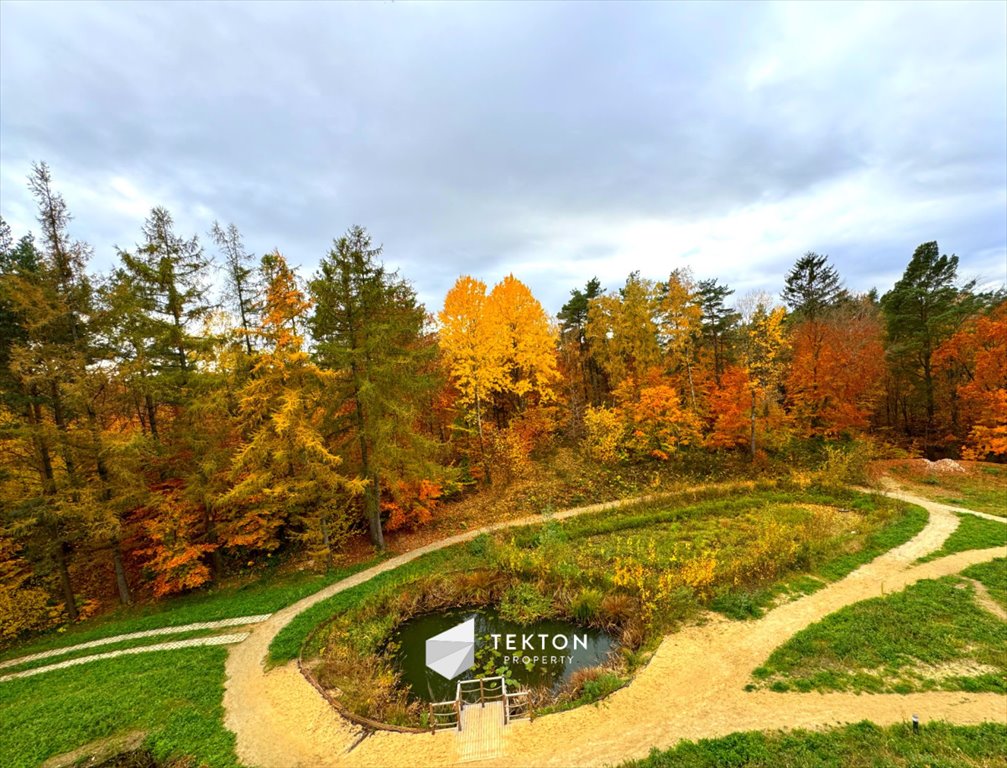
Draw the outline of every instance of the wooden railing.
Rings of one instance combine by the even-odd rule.
[[[505,688],[504,705],[504,711],[505,725],[516,719],[532,719],[532,712],[529,695],[528,691],[516,691],[511,693],[507,693]]]
[[[499,701],[503,703],[504,725],[516,719],[531,719],[532,715],[529,696],[527,691],[508,692],[505,678],[498,676],[458,681],[456,688],[456,699],[431,703],[429,707],[429,720],[431,732],[451,728],[462,730],[462,708],[477,705],[484,707],[486,703]]]
[[[431,732],[435,732],[442,729],[454,729],[461,730],[461,703],[457,700],[437,702],[431,703],[429,709],[429,721]]]
[[[459,681],[456,688],[456,697],[463,705],[479,703],[483,707],[487,701],[496,701],[503,700],[506,695],[506,685],[503,676],[498,676]]]

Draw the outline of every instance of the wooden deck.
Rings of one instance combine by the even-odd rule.
[[[503,754],[505,734],[504,705],[503,701],[493,701],[481,705],[477,703],[464,706],[461,715],[461,731],[457,733],[459,762],[472,762],[501,756]]]

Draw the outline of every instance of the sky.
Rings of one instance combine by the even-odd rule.
[[[46,160],[74,218],[70,233],[94,246],[93,269],[106,270],[116,261],[116,247],[132,248],[153,205],[169,208],[181,234],[206,236],[214,220],[235,223],[257,255],[278,248],[308,277],[337,236],[354,224],[364,225],[433,312],[458,276],[467,273],[492,284],[511,272],[528,285],[551,313],[592,276],[616,289],[633,269],[654,280],[687,266],[697,278],[717,277],[741,294],[759,289],[778,294],[787,269],[807,250],[828,254],[851,290],[890,289],[919,243],[933,240],[960,257],[960,274],[994,286],[1007,281],[1007,2],[910,4],[551,3],[22,3],[0,1],[0,211],[17,236],[37,227],[25,181],[33,161]]]

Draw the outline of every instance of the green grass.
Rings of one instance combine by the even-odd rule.
[[[7,768],[31,768],[52,756],[62,754],[99,739],[132,730],[148,731],[146,744],[158,760],[190,755],[200,764],[220,768],[239,766],[234,750],[234,736],[222,726],[225,649],[216,647],[187,649],[124,657],[0,684],[0,764]]]
[[[85,657],[129,648],[142,647],[152,645],[220,634],[230,634],[243,631],[243,627],[228,627],[218,630],[191,630],[183,632],[176,632],[149,637],[130,639],[98,646],[69,651],[60,655],[38,659],[20,664],[13,665],[0,669],[0,677],[12,673],[46,666],[77,658]]]
[[[974,565],[962,571],[962,576],[978,580],[985,586],[992,599],[998,603],[1007,611],[1007,559],[998,559],[993,561]]]
[[[903,515],[866,535],[859,549],[824,560],[814,565],[809,573],[792,576],[776,584],[752,590],[735,590],[718,596],[711,605],[713,609],[735,619],[758,618],[780,598],[795,598],[815,592],[830,582],[841,579],[865,563],[913,538],[926,526],[928,515],[921,507],[907,506]],[[861,510],[867,504],[869,499],[873,502],[881,501],[876,497],[864,497],[860,501]]]
[[[1007,522],[1000,522],[962,513],[959,517],[959,525],[940,549],[922,558],[917,562],[926,562],[947,555],[969,550],[997,547],[1007,547]]]
[[[285,663],[297,659],[301,648],[310,633],[319,625],[332,616],[343,613],[378,593],[395,588],[445,567],[458,568],[462,558],[467,552],[468,544],[462,544],[431,552],[393,570],[384,572],[361,584],[338,593],[320,602],[298,615],[275,636],[269,647],[268,661],[271,666]]]
[[[735,733],[723,738],[681,742],[676,748],[665,751],[654,750],[646,759],[624,763],[623,768],[972,768],[1003,766],[1007,752],[1007,725],[990,723],[977,726],[957,726],[941,722],[923,723],[919,734],[914,734],[909,724],[899,724],[884,728],[866,722],[822,731],[756,732]]]
[[[250,615],[272,613],[376,562],[372,560],[323,574],[311,572],[280,573],[268,571],[255,581],[245,580],[238,584],[221,586],[154,603],[121,608],[113,613],[43,636],[4,650],[0,655],[0,659],[11,658],[131,632]]]
[[[961,578],[951,576],[940,579],[921,581],[896,594],[864,601],[847,607],[802,630],[771,654],[765,664],[754,671],[752,677],[774,690],[829,690],[903,693],[925,689],[1007,692],[1007,624],[974,602],[974,585]],[[989,587],[1003,584],[1005,559],[972,567],[966,573]],[[944,667],[944,675],[933,672]]]
[[[995,464],[967,464],[968,473],[952,473],[932,472],[922,468],[915,461],[909,464],[895,465],[887,470],[896,477],[913,485],[911,490],[937,502],[1007,517],[1007,465]]]

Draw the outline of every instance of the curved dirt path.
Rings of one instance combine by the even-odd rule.
[[[958,518],[945,506],[901,492],[889,493],[927,509],[930,521],[916,537],[817,592],[778,607],[756,621],[738,622],[716,617],[666,637],[650,662],[628,685],[599,704],[508,726],[501,755],[479,764],[499,766],[602,766],[645,756],[652,747],[668,748],[684,738],[715,737],[737,731],[824,726],[867,719],[883,724],[906,720],[915,713],[925,720],[944,719],[962,724],[1007,719],[1007,699],[1004,695],[936,692],[896,695],[744,692],[752,671],[776,648],[800,629],[853,602],[900,590],[916,581],[955,573],[970,565],[1007,554],[1007,548],[966,551],[914,566],[915,559],[939,548],[958,525]],[[475,537],[479,530],[423,547],[351,577],[279,612],[254,630],[247,641],[231,649],[226,668],[225,725],[235,733],[238,758],[250,766],[390,766],[453,765],[459,758],[457,734],[402,734],[383,731],[367,735],[337,714],[291,664],[264,673],[262,664],[271,639],[293,617],[317,601],[432,550]],[[612,506],[596,505],[556,514],[559,519]],[[491,527],[496,529],[542,519],[525,519]]]

